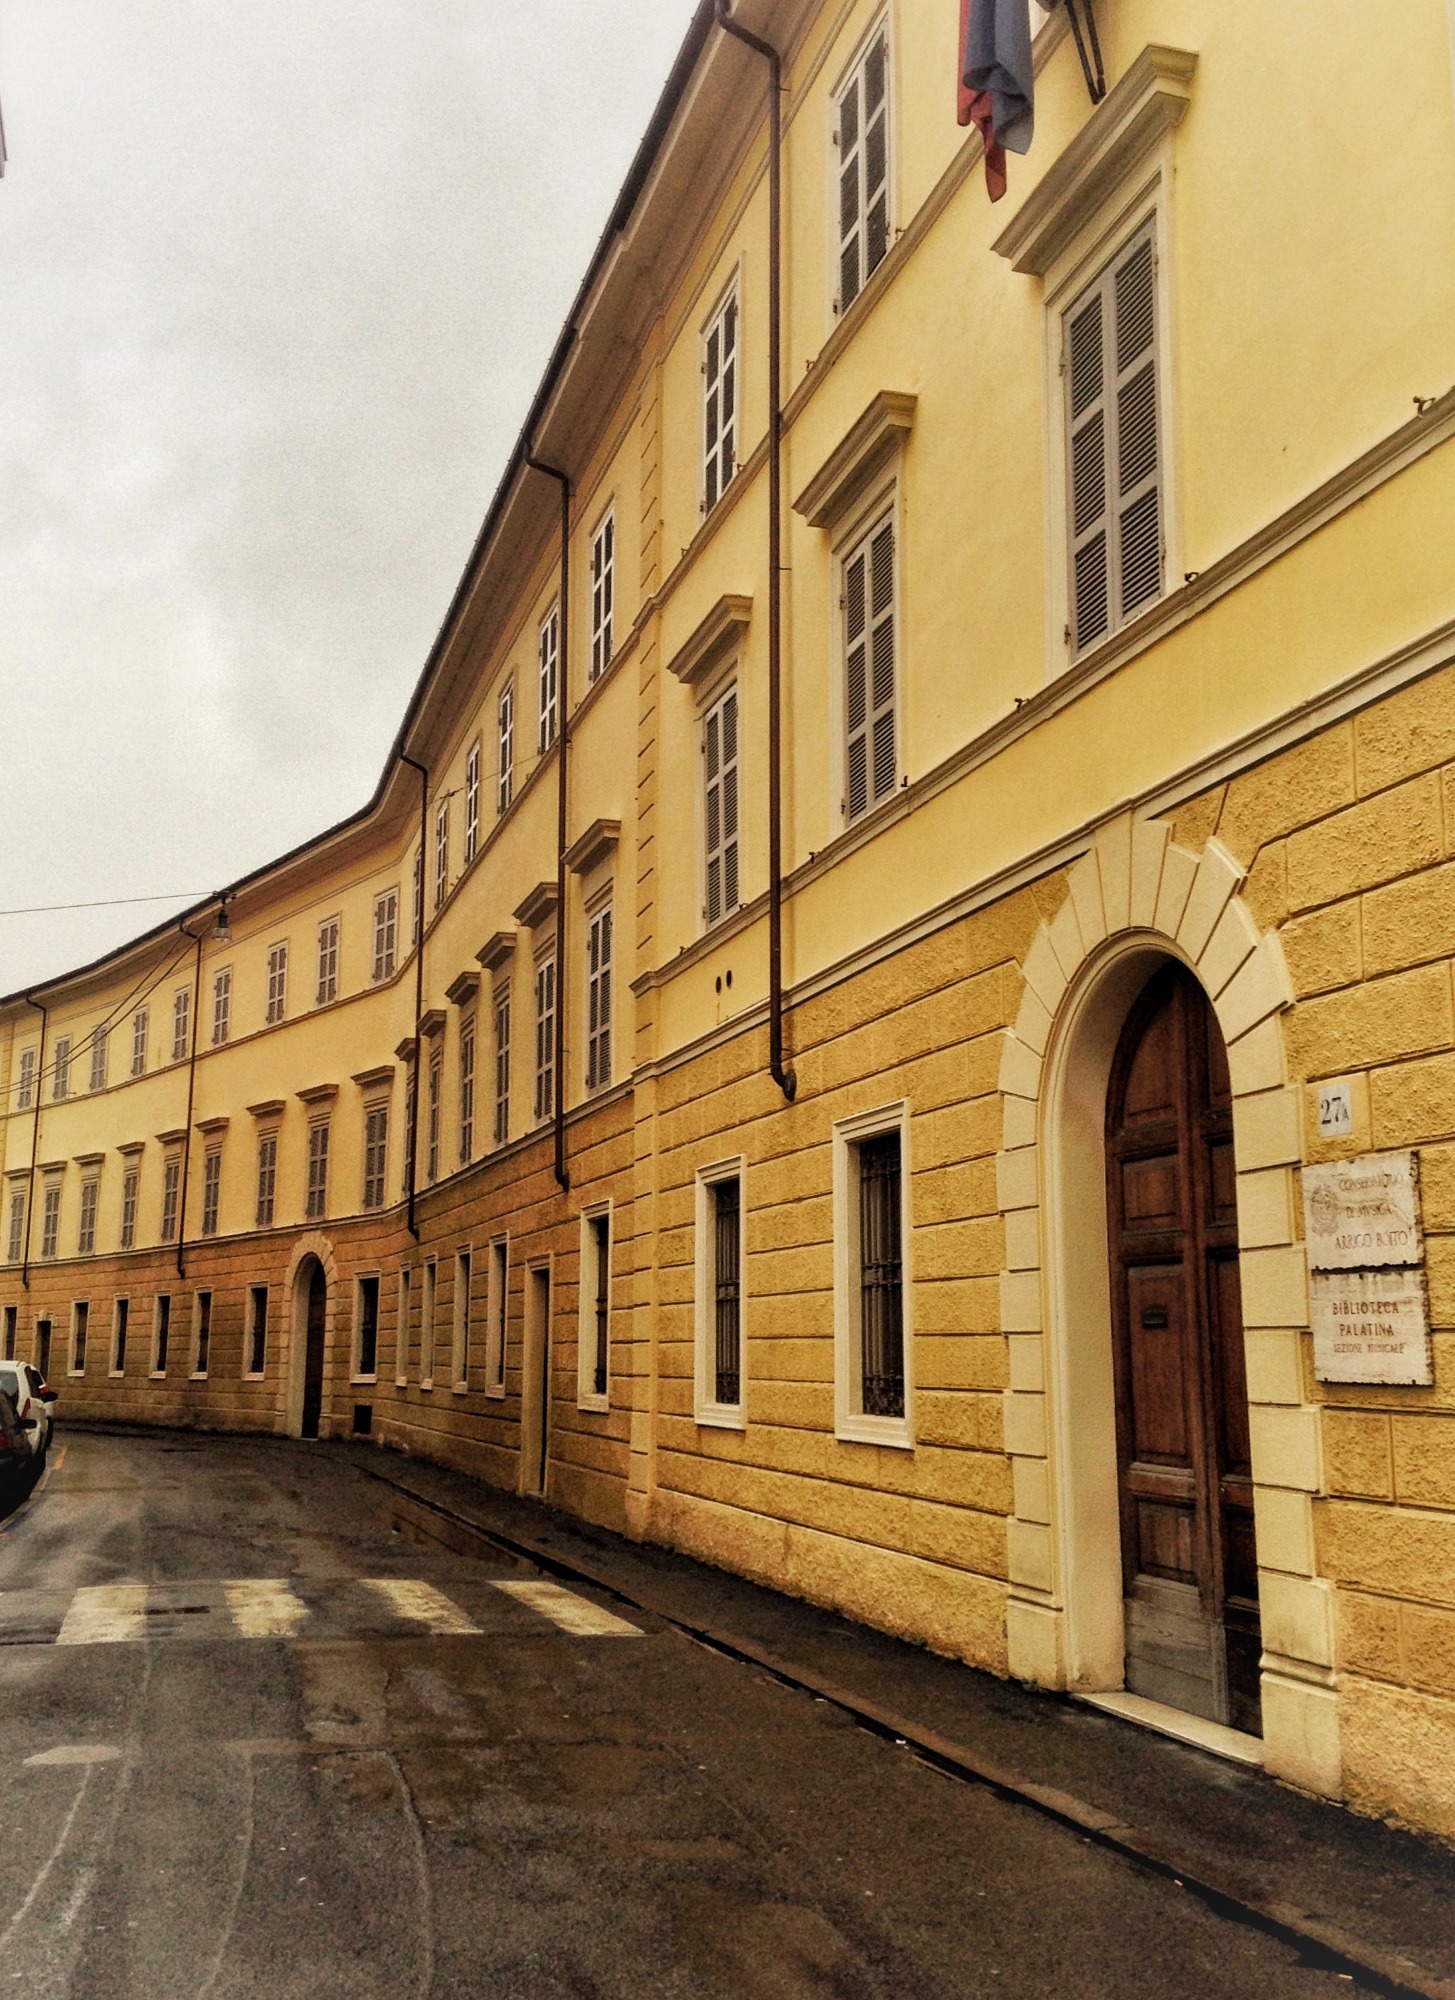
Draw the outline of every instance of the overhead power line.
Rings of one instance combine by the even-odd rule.
[[[150,903],[161,901],[189,903],[201,900],[212,892],[179,892],[42,906],[31,906],[0,911],[0,918],[32,914],[43,914]]]

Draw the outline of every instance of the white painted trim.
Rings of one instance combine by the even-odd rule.
[[[353,1299],[350,1344],[350,1366],[349,1379],[351,1384],[376,1385],[379,1379],[377,1369],[379,1331],[382,1318],[383,1290],[381,1271],[375,1269],[355,1272],[352,1289]],[[376,1308],[375,1351],[375,1371],[367,1374],[362,1371],[361,1337],[362,1333],[361,1289],[364,1281],[371,1278],[376,1280],[379,1286]]]
[[[472,1243],[467,1241],[456,1246],[453,1269],[452,1294],[452,1340],[450,1377],[453,1391],[459,1394],[468,1393],[469,1343],[469,1308],[475,1284],[475,1268]],[[468,1283],[461,1286],[462,1261],[467,1259],[469,1264]]]
[[[610,1405],[611,1357],[612,1350],[611,1327],[616,1237],[612,1199],[608,1198],[582,1207],[579,1218],[578,1286],[577,1406],[580,1411],[599,1414],[607,1412]],[[594,1279],[592,1268],[594,1241],[593,1222],[606,1221],[607,1249],[607,1347],[606,1364],[607,1388],[605,1392],[595,1391],[595,1291],[587,1282],[589,1272]]]
[[[746,1430],[747,1372],[747,1160],[742,1154],[698,1168],[695,1178],[694,1379],[694,1415],[699,1426],[738,1431]],[[711,1392],[715,1389],[714,1244],[711,1190],[715,1185],[735,1178],[739,1185],[739,1401],[735,1404],[720,1404]]]
[[[395,1387],[407,1387],[408,1339],[413,1306],[413,1268],[401,1262],[396,1291],[396,1322],[395,1331],[396,1365]]]
[[[427,1392],[434,1388],[434,1368],[437,1331],[438,1258],[431,1255],[422,1263],[420,1327],[420,1390]]]
[[[506,1395],[506,1365],[508,1342],[509,1234],[501,1232],[491,1238],[488,1247],[487,1294],[487,1315],[484,1394],[498,1400]]]
[[[909,1101],[902,1099],[833,1124],[833,1255],[835,1354],[835,1434],[841,1441],[913,1450],[913,1299],[910,1125]],[[898,1418],[867,1415],[858,1406],[859,1334],[858,1175],[855,1153],[858,1143],[891,1131],[898,1133],[900,1141],[902,1308],[905,1416]]]

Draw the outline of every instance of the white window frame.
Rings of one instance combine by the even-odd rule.
[[[152,1338],[150,1356],[149,1379],[162,1380],[166,1378],[171,1357],[172,1342],[175,1331],[173,1306],[175,1296],[170,1290],[154,1294]],[[165,1348],[162,1342],[165,1330]]]
[[[417,949],[423,937],[426,923],[424,904],[424,892],[425,888],[424,873],[425,867],[423,842],[415,845],[412,869],[413,906],[411,939],[413,948]]]
[[[893,248],[898,232],[896,225],[898,119],[896,96],[897,61],[890,11],[886,8],[862,37],[827,100],[829,168],[826,213],[828,238],[829,324],[851,310]],[[844,156],[840,138],[841,102],[852,84],[859,82],[873,46],[883,38],[886,68],[885,219],[885,250],[872,272],[864,269],[867,258],[867,209],[862,171],[859,179],[860,207],[857,228],[860,250],[860,274],[852,299],[843,299],[842,253],[846,237],[842,234],[840,180]]]
[[[91,1057],[89,1079],[89,1089],[93,1092],[104,1090],[107,1086],[109,1058],[109,1031],[104,1023],[93,1029],[91,1040]]]
[[[614,984],[614,902],[610,890],[586,915],[586,1037],[584,1088],[589,1094],[607,1088],[612,1081]]]
[[[438,1261],[432,1257],[425,1260],[422,1270],[420,1329],[420,1390],[428,1392],[434,1388],[434,1373],[438,1277]]]
[[[1183,573],[1177,419],[1180,403],[1176,350],[1172,335],[1176,311],[1170,140],[1164,139],[1151,161],[1139,160],[1137,173],[1103,202],[1095,219],[1074,236],[1046,270],[1044,286],[1044,350],[1048,477],[1052,504],[1046,511],[1047,607],[1046,647],[1047,679],[1055,680],[1076,662],[1129,631],[1166,599]],[[1071,535],[1068,399],[1070,385],[1062,373],[1063,327],[1069,309],[1142,229],[1151,228],[1156,260],[1156,345],[1162,497],[1163,591],[1125,623],[1078,653],[1074,649],[1070,563]]]
[[[494,1145],[499,1146],[508,1144],[510,1136],[511,1076],[512,993],[509,983],[503,983],[492,993],[492,1050],[493,1072],[492,1131]],[[505,1033],[500,1035],[503,1014]]]
[[[593,685],[610,664],[614,654],[615,569],[616,541],[614,503],[609,504],[592,535],[590,549],[591,617],[591,638],[589,680]]]
[[[453,1394],[464,1395],[469,1389],[470,1339],[470,1309],[475,1276],[472,1244],[467,1243],[457,1246],[454,1263],[454,1280],[452,1290],[452,1327],[451,1378]]]
[[[149,1008],[143,1007],[135,1011],[132,1020],[132,1049],[130,1073],[133,1078],[145,1075],[147,1068],[149,1021]]]
[[[351,1384],[372,1385],[378,1382],[378,1356],[382,1314],[383,1290],[381,1273],[375,1269],[356,1273],[354,1284],[354,1308],[350,1355],[350,1380]],[[363,1311],[364,1283],[371,1280],[375,1286],[374,1368],[370,1371],[364,1371],[362,1345],[364,1316]]]
[[[468,1166],[473,1158],[475,1133],[478,1066],[479,1057],[477,1013],[473,1009],[461,1018],[457,1046],[457,1123],[459,1142],[459,1163],[461,1167]]]
[[[266,1376],[268,1343],[271,1318],[271,1293],[269,1285],[252,1283],[247,1286],[247,1313],[242,1342],[243,1379],[249,1381],[263,1381]],[[252,1361],[258,1331],[257,1314],[257,1300],[261,1293],[263,1303],[262,1324],[262,1367],[256,1370],[248,1365]]]
[[[211,1030],[211,1047],[225,1046],[230,1037],[230,1017],[232,978],[231,966],[216,971],[213,978],[213,1014]]]
[[[108,1355],[108,1377],[114,1379],[125,1378],[125,1348],[123,1344],[123,1332],[128,1343],[130,1335],[130,1295],[120,1294],[113,1298],[112,1322]]]
[[[554,944],[536,959],[533,974],[535,1047],[533,1110],[533,1121],[536,1127],[553,1118],[561,1079],[555,1073],[555,1015],[561,999],[558,975],[558,956]],[[544,986],[549,983],[550,1006],[547,1010],[542,1004]]]
[[[426,1185],[433,1185],[440,1177],[440,1156],[443,1104],[443,1036],[431,1038],[426,1075]]]
[[[267,966],[267,993],[265,1015],[265,1025],[276,1025],[286,1019],[288,972],[288,940],[278,940],[269,947]]]
[[[85,1375],[90,1343],[90,1299],[73,1300],[71,1304],[67,1372],[71,1378],[81,1378]],[[85,1329],[78,1366],[77,1349],[77,1337],[81,1327],[83,1313]]]
[[[905,772],[905,673],[901,522],[897,478],[879,489],[875,505],[863,507],[836,540],[834,555],[837,606],[835,691],[838,714],[835,734],[841,781],[839,825],[843,830],[863,824],[901,791]],[[892,708],[894,731],[895,767],[889,789],[876,798],[873,793],[872,732],[866,736],[866,774],[868,789],[865,806],[852,814],[850,801],[849,612],[848,594],[850,565],[862,554],[866,564],[866,591],[872,591],[872,543],[887,524],[892,536],[892,575],[889,619],[893,629],[894,690]],[[868,715],[872,717],[872,599],[866,598],[866,658]]]
[[[508,1232],[492,1237],[488,1250],[486,1348],[485,1353],[485,1395],[494,1398],[504,1398],[506,1390],[507,1324],[510,1256]]]
[[[741,269],[739,265],[720,294],[700,334],[702,389],[701,418],[701,487],[700,510],[705,518],[716,509],[736,477],[739,467],[737,449],[742,413],[743,366]],[[731,360],[723,360],[722,330],[730,311],[734,320]],[[732,415],[725,425],[720,410],[725,384],[731,384]],[[714,441],[709,432],[714,395],[717,399],[717,434]],[[718,335],[717,368],[711,364],[712,336]]]
[[[371,974],[373,984],[380,984],[392,978],[397,964],[399,891],[396,885],[376,896],[373,908],[373,944]]]
[[[434,825],[434,853],[433,908],[437,915],[446,903],[449,891],[450,802],[448,796],[437,804]]]
[[[702,891],[701,907],[704,929],[712,929],[742,906],[743,826],[741,768],[742,746],[742,688],[734,665],[734,673],[715,686],[712,697],[703,707],[698,731],[702,773],[699,797],[701,819]],[[723,713],[729,700],[735,703],[735,750],[730,764],[735,775],[736,829],[730,841],[723,837],[721,798],[729,765],[719,750],[719,767],[715,776],[711,773],[708,758],[709,732],[715,718],[720,747],[723,733]],[[735,850],[735,895],[729,903],[724,886],[720,893],[720,907],[714,915],[711,894],[711,872],[714,858],[723,864],[730,847]],[[719,787],[719,838],[715,849],[710,838],[711,811],[710,792],[713,785]]]
[[[317,935],[317,964],[316,1005],[328,1005],[338,999],[340,961],[341,917],[336,914],[319,923]]]
[[[582,1207],[579,1224],[577,1408],[585,1412],[602,1413],[609,1411],[612,1351],[613,1280],[617,1249],[613,1203],[610,1198]],[[595,1225],[603,1221],[606,1225],[606,1324],[605,1391],[595,1389],[596,1346]]]
[[[207,1380],[210,1370],[211,1348],[214,1330],[213,1323],[214,1293],[211,1287],[200,1287],[193,1291],[191,1363],[189,1380]],[[207,1346],[204,1353],[202,1345],[204,1312],[202,1301],[207,1300],[206,1318]]]
[[[906,1099],[834,1123],[832,1139],[833,1169],[833,1256],[835,1355],[835,1436],[842,1441],[913,1450],[914,1370],[910,1108]],[[901,1296],[905,1416],[893,1417],[863,1413],[858,1385],[861,1364],[860,1339],[859,1179],[857,1149],[862,1142],[891,1132],[898,1133],[900,1148],[900,1212]]]
[[[561,608],[558,602],[552,604],[541,620],[537,629],[538,718],[537,753],[543,757],[556,742],[559,731],[560,709],[560,654]]]
[[[406,1387],[413,1297],[412,1270],[407,1266],[401,1266],[398,1275],[395,1336],[395,1387]]]
[[[698,1168],[695,1179],[695,1282],[694,1286],[695,1420],[699,1426],[736,1430],[747,1429],[747,1207],[746,1194],[747,1164],[745,1156],[739,1155]],[[739,1192],[738,1294],[739,1398],[736,1404],[723,1404],[716,1398],[716,1281],[714,1188],[727,1181],[737,1181]]]
[[[497,699],[497,816],[503,816],[509,809],[513,799],[515,679],[513,675],[508,677]]]
[[[464,783],[465,821],[463,861],[467,867],[472,863],[478,850],[480,827],[480,805],[481,743],[478,736],[471,745],[466,757]]]

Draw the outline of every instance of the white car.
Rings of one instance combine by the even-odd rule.
[[[14,1402],[35,1458],[43,1459],[50,1443],[53,1429],[51,1407],[57,1399],[57,1392],[49,1388],[38,1371],[26,1361],[0,1361],[0,1389],[8,1393]]]

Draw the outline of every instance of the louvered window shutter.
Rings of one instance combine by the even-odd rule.
[[[882,521],[846,560],[844,575],[847,753],[846,816],[851,822],[894,790],[897,773],[895,682],[894,536],[892,520]]]
[[[1156,263],[1151,233],[1141,234],[1068,312],[1065,323],[1072,648],[1079,653],[1114,630],[1163,593],[1162,504],[1156,347]]]
[[[738,852],[739,830],[737,692],[733,687],[710,710],[704,722],[704,786],[705,921],[711,924],[738,905]]]

